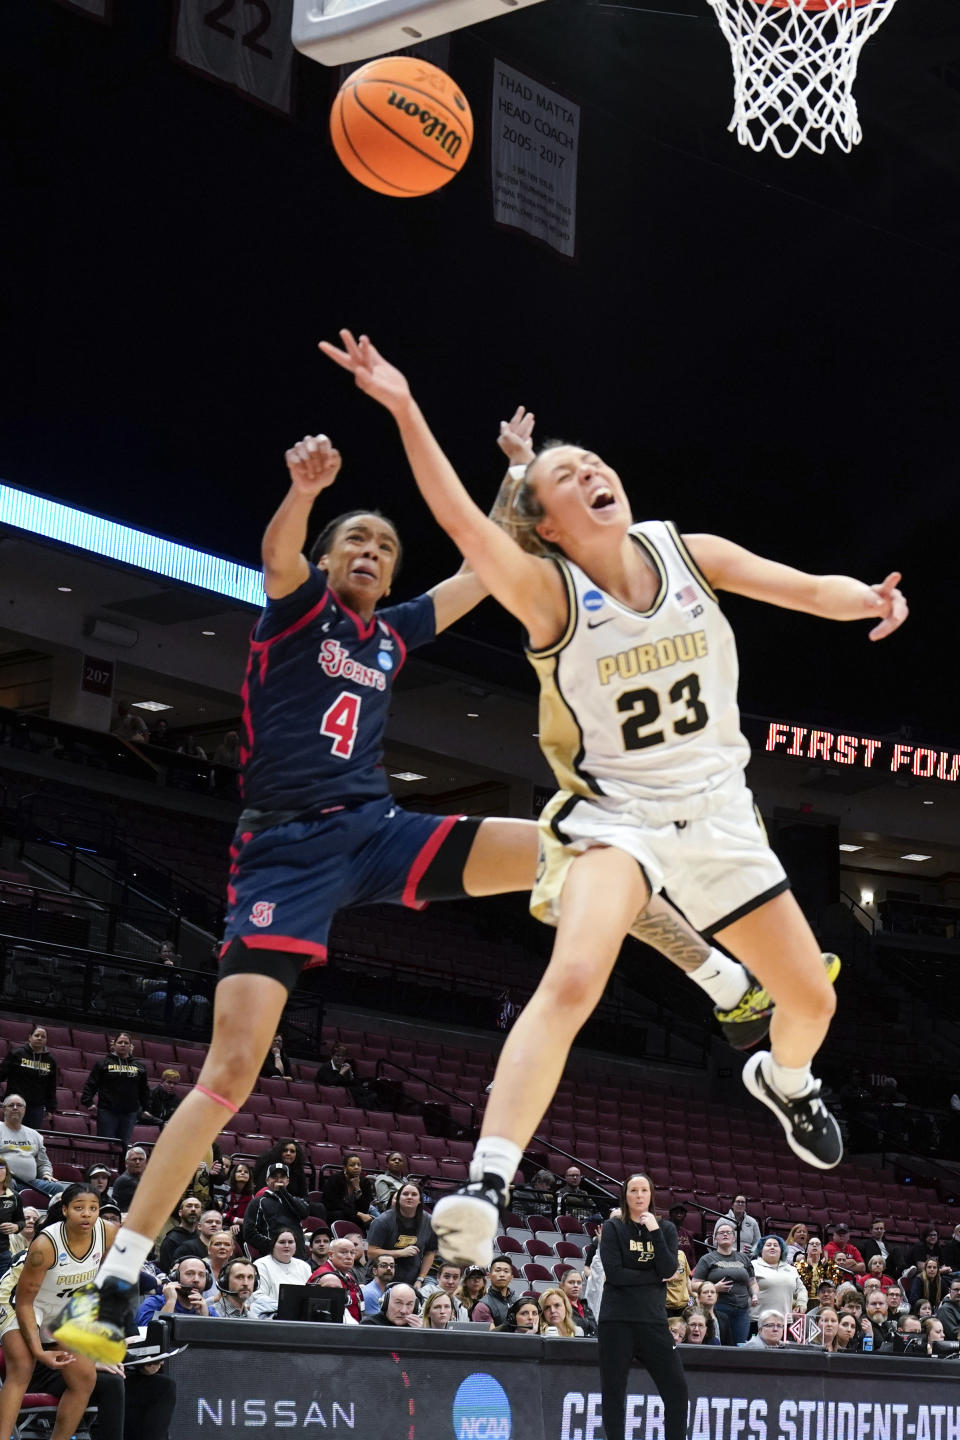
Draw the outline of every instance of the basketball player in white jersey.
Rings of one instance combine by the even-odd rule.
[[[815,941],[757,818],[742,772],[750,753],[738,729],[736,646],[715,594],[720,589],[833,620],[873,619],[872,640],[887,637],[908,615],[897,573],[872,586],[845,576],[812,576],[759,557],[718,536],[680,536],[667,522],[634,523],[620,477],[594,453],[567,444],[546,449],[527,468],[514,505],[538,554],[529,553],[475,505],[433,437],[402,376],[368,341],[341,330],[343,351],[325,342],[320,347],[393,414],[417,483],[435,517],[488,588],[524,625],[541,683],[540,738],[561,790],[541,819],[541,868],[531,902],[534,912],[558,924],[552,959],[537,991],[518,1018],[501,1053],[467,1188],[437,1204],[432,1220],[444,1255],[467,1262],[489,1264],[498,1217],[521,1156],[555,1091],[571,1042],[600,999],[632,919],[653,893],[665,887],[696,928],[716,937],[760,979],[777,1004],[770,1029],[771,1050],[754,1053],[743,1070],[746,1087],[777,1116],[795,1153],[817,1168],[830,1169],[842,1158],[842,1140],[809,1069],[836,1005]]]
[[[31,1243],[22,1262],[15,1265],[0,1282],[0,1335],[6,1366],[6,1377],[0,1393],[0,1440],[10,1440],[23,1399],[38,1364],[56,1372],[65,1387],[59,1403],[51,1440],[69,1440],[76,1432],[98,1378],[94,1363],[60,1348],[44,1349],[41,1331],[53,1321],[70,1293],[94,1279],[117,1229],[99,1218],[99,1197],[85,1181],[68,1186],[60,1198],[64,1219],[44,1228]]]

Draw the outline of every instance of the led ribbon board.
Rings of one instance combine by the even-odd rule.
[[[260,608],[266,603],[260,570],[214,555],[19,489],[0,483],[0,525],[7,525],[104,558]]]
[[[763,746],[766,751],[830,765],[842,765],[903,775],[911,774],[918,779],[934,779],[954,783],[960,781],[960,753],[885,739],[805,727],[788,722],[770,721]]]

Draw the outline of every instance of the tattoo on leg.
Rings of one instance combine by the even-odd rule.
[[[629,933],[639,940],[657,950],[684,972],[688,973],[700,967],[708,957],[710,948],[707,942],[675,914],[649,915],[645,913],[637,917]]]

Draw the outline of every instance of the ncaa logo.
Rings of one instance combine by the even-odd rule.
[[[460,1385],[454,1398],[452,1419],[455,1440],[511,1440],[511,1409],[507,1395],[500,1383],[491,1375],[478,1371],[467,1377]]]
[[[260,928],[265,928],[272,924],[275,907],[275,902],[258,901],[254,903],[249,918],[250,922]]]
[[[584,593],[582,600],[583,605],[586,610],[593,612],[602,608],[604,604],[604,596],[597,590],[593,589]]]
[[[381,668],[386,671],[390,671],[393,667],[394,662],[392,656],[384,650],[380,650],[377,655],[377,661]]]

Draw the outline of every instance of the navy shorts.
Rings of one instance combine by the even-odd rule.
[[[224,955],[233,940],[241,940],[248,950],[282,951],[303,957],[305,969],[325,963],[330,922],[338,910],[355,905],[389,901],[420,909],[432,899],[463,898],[462,871],[480,821],[462,816],[441,816],[408,812],[387,797],[358,805],[336,808],[317,821],[291,822],[252,833],[237,832],[232,845]]]

